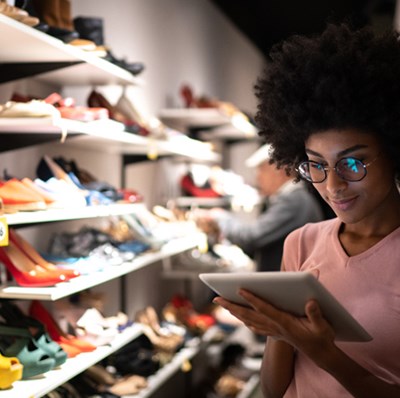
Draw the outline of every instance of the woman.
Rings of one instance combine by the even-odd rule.
[[[285,271],[310,271],[317,277],[365,328],[374,337],[371,342],[362,343],[336,342],[332,328],[324,318],[316,301],[311,299],[305,306],[306,317],[299,318],[278,310],[245,290],[239,293],[252,305],[251,310],[217,297],[215,302],[225,307],[255,332],[268,336],[261,373],[262,388],[266,397],[305,398],[371,397],[378,398],[400,397],[400,197],[397,184],[400,174],[400,46],[397,34],[391,33],[376,37],[366,28],[354,32],[343,25],[329,27],[317,38],[294,37],[274,48],[271,54],[271,63],[255,88],[259,103],[257,120],[265,140],[273,146],[272,162],[289,171],[297,170],[299,177],[311,182],[337,215],[334,219],[307,225],[291,233],[286,240],[281,269]]]

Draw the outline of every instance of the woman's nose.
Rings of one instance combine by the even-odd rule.
[[[334,169],[331,169],[327,171],[327,177],[325,181],[325,183],[327,191],[333,194],[346,188],[348,184],[348,182],[343,179],[338,175]]]

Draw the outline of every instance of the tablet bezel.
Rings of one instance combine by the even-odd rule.
[[[280,309],[284,310],[298,316],[304,316],[305,303],[311,299],[317,300],[324,316],[332,326],[335,332],[335,341],[355,341],[365,342],[373,339],[360,324],[310,272],[294,272],[250,272],[228,273],[203,273],[199,275],[201,280],[218,295],[233,302],[244,305],[249,305],[238,293],[239,288],[243,288],[252,292]]]

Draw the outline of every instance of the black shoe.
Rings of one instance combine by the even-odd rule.
[[[65,43],[67,43],[71,42],[71,41],[79,38],[79,36],[78,32],[69,30],[68,29],[60,28],[52,26],[49,26],[48,30],[45,32],[48,34],[59,39]]]
[[[126,59],[119,59],[114,56],[110,50],[107,50],[107,54],[105,58],[105,59],[114,64],[128,71],[133,75],[135,76],[141,73],[144,69],[145,68],[143,63],[139,62],[129,63],[124,60]]]

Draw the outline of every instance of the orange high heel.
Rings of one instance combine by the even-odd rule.
[[[52,286],[58,283],[66,280],[65,276],[57,272],[47,270],[34,263],[19,250],[17,246],[10,241],[9,245],[4,247],[0,247],[0,260],[16,281],[18,285],[26,287],[37,287]]]
[[[58,343],[67,353],[69,357],[73,357],[82,352],[90,352],[96,350],[97,347],[88,342],[70,334],[65,334],[50,313],[39,301],[35,300],[30,303],[29,314],[45,325],[48,332],[52,340]]]
[[[63,280],[68,280],[80,276],[80,272],[76,270],[64,269],[60,269],[55,265],[46,261],[35,249],[32,245],[31,245],[21,236],[17,233],[14,229],[10,228],[9,233],[10,240],[31,260],[36,264],[46,270],[59,274]],[[65,278],[61,276],[62,274]]]

